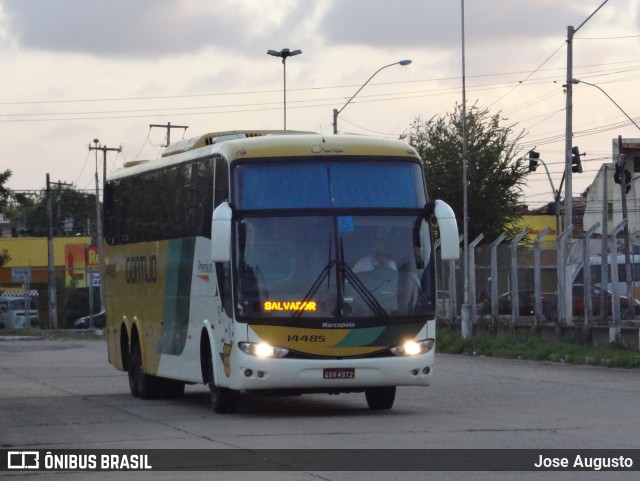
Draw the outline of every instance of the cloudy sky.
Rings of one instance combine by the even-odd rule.
[[[461,99],[461,3],[451,0],[63,0],[0,0],[0,168],[14,171],[8,186],[14,190],[42,189],[48,172],[54,181],[72,182],[80,189],[94,188],[95,154],[87,149],[94,139],[111,148],[124,147],[121,155],[111,151],[107,158],[108,171],[132,160],[157,158],[167,130],[148,127],[153,124],[187,125],[186,137],[236,128],[279,129],[283,127],[283,68],[279,59],[266,55],[267,49],[300,49],[304,53],[287,61],[287,128],[332,132],[332,109],[341,107],[378,68],[406,58],[414,62],[407,67],[397,65],[381,71],[340,115],[339,130],[397,138],[416,117],[427,119],[450,112]],[[535,146],[551,170],[555,187],[559,187],[564,158],[566,53],[567,25],[580,26],[604,0],[569,2],[558,0],[465,0],[465,17],[467,101],[500,113],[505,123],[526,132],[521,153]],[[574,77],[600,86],[640,124],[640,7],[637,0],[609,0],[576,34],[574,42]],[[581,193],[590,184],[603,162],[611,162],[612,137],[640,137],[640,133],[603,93],[583,83],[574,87],[574,143],[585,153],[583,174],[574,176],[574,193]],[[542,168],[530,176],[522,199],[534,208],[551,200],[551,186]],[[171,131],[171,142],[183,137],[181,129]]]

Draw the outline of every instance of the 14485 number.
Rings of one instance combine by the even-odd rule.
[[[287,342],[302,342],[319,343],[323,343],[327,340],[324,335],[287,335]]]

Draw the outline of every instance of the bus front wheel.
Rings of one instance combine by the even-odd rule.
[[[217,386],[212,380],[209,384],[211,402],[215,412],[220,414],[237,412],[238,392],[234,390]]]
[[[220,414],[237,412],[238,392],[234,390],[222,387],[216,385],[213,370],[213,365],[211,357],[208,352],[205,358],[205,365],[203,371],[206,375],[205,380],[208,384],[212,406],[215,412]]]
[[[370,409],[375,410],[386,410],[391,409],[395,401],[396,387],[378,387],[365,389],[365,394],[367,403]]]

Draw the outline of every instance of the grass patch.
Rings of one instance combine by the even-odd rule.
[[[454,354],[462,354],[482,356],[560,362],[573,364],[628,368],[640,368],[640,353],[623,348],[612,346],[604,346],[586,347],[579,339],[568,337],[558,340],[546,340],[539,337],[517,335],[499,335],[477,334],[468,339],[463,339],[459,334],[446,330],[438,330],[436,347],[438,352]]]

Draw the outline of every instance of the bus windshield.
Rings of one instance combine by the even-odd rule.
[[[254,322],[261,319],[273,322],[276,317],[292,321],[299,319],[301,324],[312,318],[388,320],[390,318],[422,316],[433,312],[433,288],[427,280],[433,278],[424,270],[433,268],[429,263],[431,252],[428,224],[421,216],[411,215],[390,216],[378,215],[320,215],[316,216],[260,216],[244,217],[236,223],[236,307],[238,320]]]

